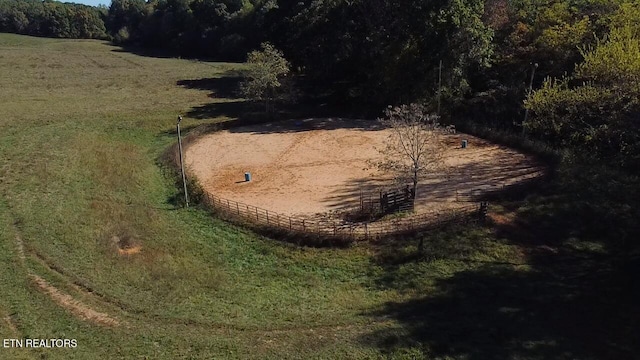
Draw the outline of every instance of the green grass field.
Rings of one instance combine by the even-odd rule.
[[[184,127],[232,119],[244,105],[233,98],[230,91],[181,84],[224,84],[242,65],[147,57],[131,54],[103,42],[46,39],[0,34],[0,321],[0,338],[77,338],[77,349],[0,349],[1,359],[222,358],[424,358],[459,359],[626,358],[639,346],[627,339],[629,322],[615,311],[620,305],[588,291],[595,280],[608,285],[609,275],[589,272],[596,267],[590,259],[606,252],[594,245],[569,246],[549,254],[569,261],[536,262],[545,253],[498,227],[470,225],[424,235],[426,256],[415,258],[416,240],[360,245],[345,249],[301,248],[261,236],[210,217],[203,209],[181,209],[172,203],[177,193],[172,176],[157,160],[175,140],[175,116],[186,113]],[[63,305],[34,282],[34,274],[86,307],[117,321],[117,325],[106,325],[78,314],[77,307]],[[119,255],[114,237],[142,248],[136,255]],[[590,252],[587,260],[575,263],[576,251]],[[589,321],[599,321],[599,327],[587,327]]]

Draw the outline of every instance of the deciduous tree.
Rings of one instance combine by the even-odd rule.
[[[412,193],[416,198],[420,178],[429,171],[435,171],[443,167],[444,147],[441,136],[445,129],[438,124],[438,116],[428,113],[425,105],[415,104],[388,107],[385,111],[385,118],[381,119],[382,123],[391,129],[391,134],[387,140],[384,147],[379,150],[383,156],[383,160],[376,165],[381,170],[393,174],[397,180],[404,183],[408,181],[412,182]]]
[[[274,102],[284,99],[286,91],[283,85],[283,80],[290,71],[290,65],[281,52],[269,43],[263,43],[260,50],[249,52],[247,61],[249,68],[245,75],[245,79],[241,86],[241,91],[244,96],[252,101],[263,103],[268,114],[272,114],[274,110]]]

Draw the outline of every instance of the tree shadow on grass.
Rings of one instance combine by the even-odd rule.
[[[169,51],[155,48],[149,48],[131,45],[112,45],[114,47],[111,51],[119,53],[129,53],[145,57],[160,58],[173,58],[178,57]]]
[[[640,329],[637,325],[640,320],[640,259],[636,247],[626,245],[617,238],[637,235],[636,224],[621,212],[636,201],[635,179],[627,182],[611,174],[603,179],[604,169],[589,174],[587,169],[575,168],[524,201],[504,204],[502,218],[494,218],[495,222],[484,229],[472,226],[446,236],[440,232],[426,237],[425,256],[415,256],[415,247],[407,246],[406,241],[418,242],[414,239],[386,244],[379,249],[374,261],[383,269],[374,283],[378,288],[423,294],[403,301],[390,302],[368,314],[375,318],[392,319],[398,325],[365,335],[361,340],[392,356],[407,354],[431,358],[492,359],[634,359],[640,351]],[[477,262],[477,251],[501,255],[505,250],[498,247],[491,251],[492,243],[502,243],[517,251],[525,264],[504,264],[497,261]],[[426,287],[422,282],[424,277],[430,278]]]
[[[399,326],[370,333],[361,340],[374,345],[389,354],[417,351],[434,358],[495,359],[632,359],[640,349],[638,341],[640,333],[635,325],[639,319],[638,305],[622,291],[617,274],[613,269],[599,262],[591,265],[579,264],[580,269],[562,269],[563,265],[540,270],[519,271],[507,266],[488,265],[457,273],[451,277],[436,280],[434,295],[401,302],[392,302],[369,315],[395,320]]]
[[[236,70],[229,70],[216,77],[196,79],[185,79],[177,81],[178,86],[210,92],[208,96],[216,101],[194,107],[186,114],[190,117],[203,120],[223,117],[232,120],[238,120],[238,125],[272,122],[284,119],[297,119],[313,117],[317,118],[346,116],[349,112],[342,106],[333,105],[327,101],[328,94],[313,95],[310,91],[303,91],[296,97],[296,101],[279,101],[275,103],[275,113],[268,114],[264,113],[264,104],[249,101],[241,99],[240,86],[243,80],[242,71]],[[304,77],[300,76],[291,79],[291,82],[299,83],[301,89],[309,90],[309,85],[302,85]]]
[[[211,92],[208,97],[222,99],[235,99],[240,97],[239,88],[241,82],[243,78],[239,76],[237,71],[228,71],[220,77],[195,79],[178,80],[176,85],[191,89],[197,89]]]
[[[241,122],[256,116],[261,117],[259,112],[253,111],[252,115],[251,103],[245,101],[237,100],[239,101],[217,102],[211,103],[193,107],[192,109],[188,111],[186,115],[192,118],[203,120],[217,118],[235,119]]]
[[[235,70],[228,70],[219,76],[210,78],[190,79],[177,80],[176,84],[184,88],[200,90],[209,92],[208,96],[216,101],[194,107],[185,114],[189,117],[202,120],[210,119],[223,118],[234,120],[246,121],[251,118],[263,118],[258,110],[252,103],[239,98],[239,89],[242,78],[239,71]]]

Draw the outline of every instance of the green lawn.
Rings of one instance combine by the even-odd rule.
[[[613,344],[598,340],[599,330],[585,332],[583,322],[593,318],[577,316],[600,303],[582,292],[583,277],[575,281],[567,275],[591,268],[592,264],[531,266],[530,246],[494,227],[470,225],[425,235],[426,256],[415,258],[416,239],[382,244],[362,244],[346,249],[301,248],[256,235],[250,231],[213,219],[204,210],[176,208],[172,200],[177,194],[171,175],[157,163],[162,152],[175,141],[174,127],[177,114],[185,114],[184,128],[235,118],[245,105],[232,98],[233,73],[243,65],[147,57],[128,53],[101,41],[49,40],[0,33],[0,338],[78,338],[77,349],[0,349],[0,358],[96,359],[123,358],[379,358],[383,357],[481,359],[602,358],[631,355],[630,341]],[[36,287],[29,274],[36,274],[86,306],[117,319],[120,325],[108,327],[81,318]],[[119,256],[113,238],[126,239],[143,249],[137,255]],[[25,259],[21,259],[19,240],[23,243]],[[628,331],[620,328],[612,334],[627,335]],[[563,327],[563,320],[579,322]]]

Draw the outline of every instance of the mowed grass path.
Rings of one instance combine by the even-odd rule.
[[[0,338],[77,338],[77,349],[0,349],[0,358],[103,359],[120,358],[357,358],[399,357],[508,358],[533,358],[575,350],[546,328],[547,313],[529,309],[536,317],[521,316],[540,290],[533,285],[549,280],[526,265],[520,247],[493,235],[493,229],[474,226],[428,235],[425,246],[428,256],[415,259],[416,240],[383,245],[359,245],[349,249],[314,249],[293,247],[211,218],[202,210],[176,208],[169,200],[177,194],[172,180],[157,163],[161,152],[174,141],[175,116],[215,103],[234,100],[210,97],[210,92],[178,86],[179,81],[221,77],[242,65],[144,57],[124,52],[103,42],[44,39],[0,34],[0,313]],[[83,318],[35,286],[34,274],[91,309],[117,319],[119,325],[107,326]],[[113,237],[129,240],[142,249],[135,255],[119,255]],[[185,127],[223,119],[185,119]]]

